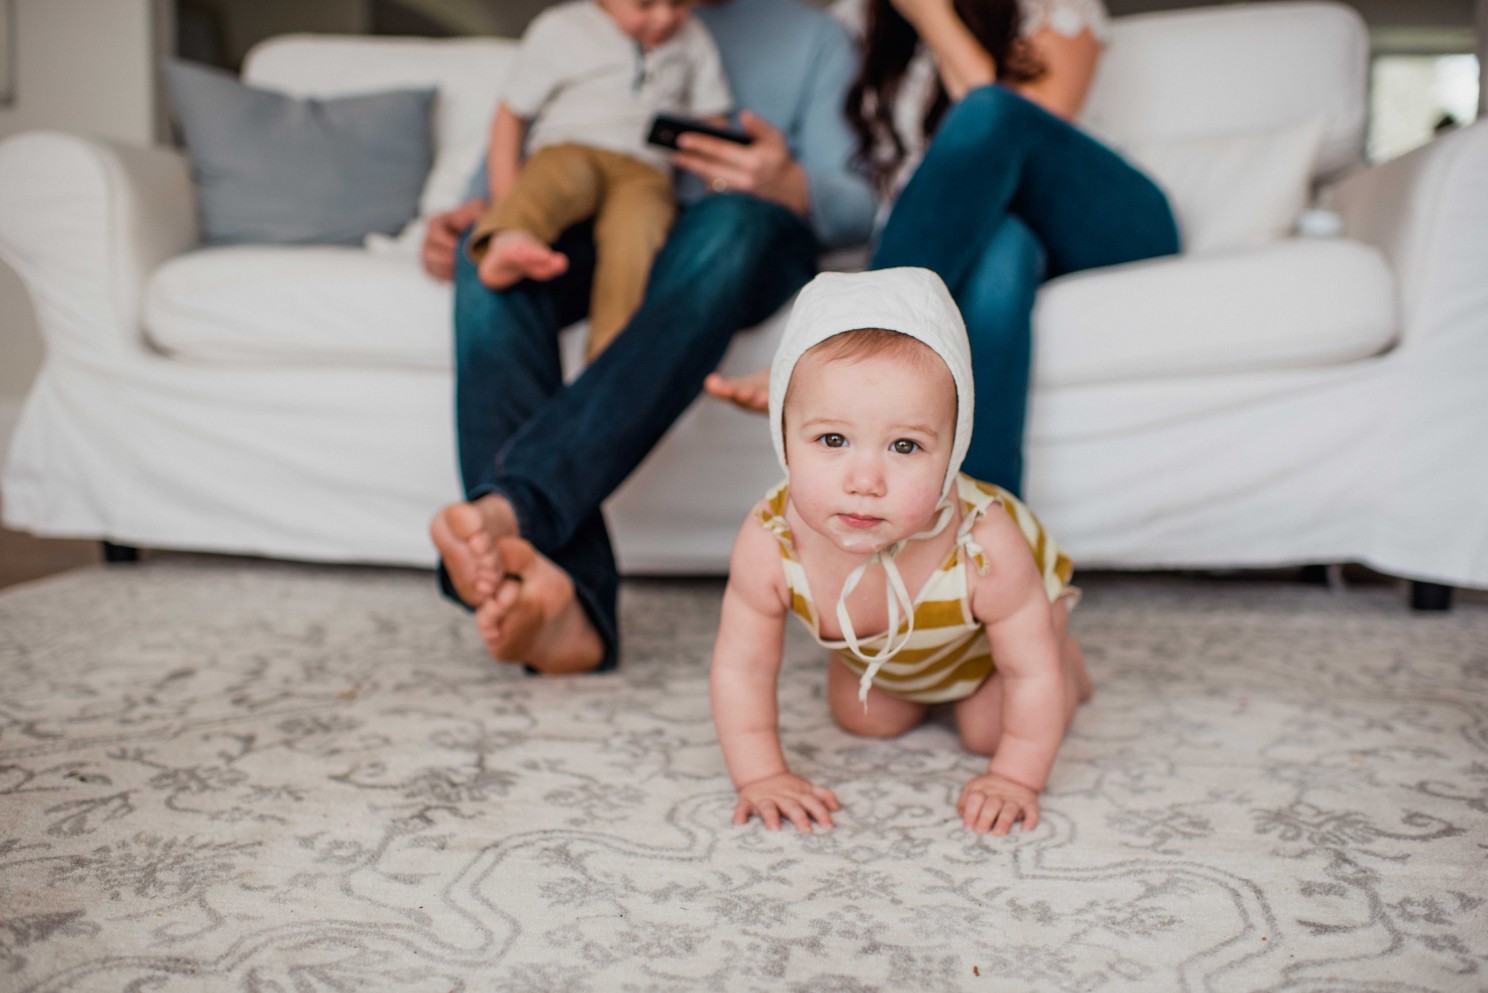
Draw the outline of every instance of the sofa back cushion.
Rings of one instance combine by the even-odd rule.
[[[244,64],[243,78],[246,83],[303,97],[331,97],[378,90],[434,85],[438,90],[433,122],[436,157],[420,197],[420,214],[424,216],[452,207],[463,200],[467,184],[485,151],[491,117],[516,49],[515,41],[497,38],[433,39],[299,35],[278,36],[252,48]]]
[[[302,98],[244,85],[233,75],[214,67],[168,58],[161,68],[192,164],[204,241],[217,244],[258,243],[359,244],[368,233],[395,234],[416,215],[433,159],[429,117],[436,90],[432,87],[380,91],[332,98]]]
[[[1113,20],[1111,37],[1080,122],[1158,174],[1162,162],[1143,162],[1147,150],[1160,147],[1164,161],[1173,160],[1175,143],[1199,138],[1198,152],[1208,155],[1234,135],[1237,149],[1250,146],[1255,135],[1317,121],[1322,130],[1320,151],[1298,167],[1295,188],[1282,193],[1277,203],[1294,204],[1309,178],[1331,174],[1358,162],[1362,156],[1366,115],[1368,40],[1362,19],[1350,8],[1332,0],[1283,0],[1127,16]],[[250,52],[244,67],[245,82],[302,96],[333,96],[370,90],[434,84],[440,89],[435,115],[436,159],[420,201],[423,216],[459,203],[486,146],[490,118],[515,53],[516,41],[496,38],[440,39],[288,35],[265,41]],[[1203,181],[1193,191],[1174,189],[1169,176],[1158,175],[1182,210],[1185,234],[1207,223]],[[1203,237],[1206,247],[1228,247],[1228,240]]]
[[[1323,122],[1322,141],[1313,176],[1328,175],[1360,162],[1365,138],[1368,55],[1367,29],[1357,12],[1341,3],[1308,1],[1241,4],[1127,16],[1114,21],[1111,39],[1079,121],[1093,132],[1122,148],[1148,143],[1273,131],[1316,118]]]

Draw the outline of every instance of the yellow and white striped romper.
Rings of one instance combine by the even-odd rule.
[[[1001,506],[1021,529],[1039,566],[1050,601],[1079,594],[1069,583],[1074,567],[1028,508],[1003,488],[958,473],[956,488],[964,512],[954,547],[944,564],[932,574],[913,601],[914,631],[908,642],[875,676],[874,685],[898,697],[927,704],[955,701],[969,696],[996,670],[984,626],[974,618],[968,596],[966,565],[968,558],[982,575],[989,568],[983,551],[971,537],[972,528],[991,507]],[[758,517],[762,525],[777,537],[793,610],[820,644],[830,649],[860,678],[868,666],[850,651],[846,642],[824,640],[819,633],[818,615],[785,513],[789,483],[783,482],[768,493]],[[858,640],[864,654],[876,654],[888,640],[888,631]],[[898,631],[902,637],[907,619]]]

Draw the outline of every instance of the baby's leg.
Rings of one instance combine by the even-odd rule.
[[[1068,632],[1068,623],[1074,600],[1063,598],[1054,605],[1054,619],[1061,652],[1061,659],[1065,675],[1067,702],[1066,726],[1079,705],[1093,696],[1093,684],[1084,662],[1083,651],[1077,639]]]
[[[974,694],[954,704],[954,713],[964,747],[977,754],[990,755],[994,753],[1000,740],[1002,725],[1003,678],[995,672]],[[1078,641],[1068,631],[1071,600],[1062,598],[1053,607],[1052,612],[1056,638],[1060,649],[1061,670],[1065,704],[1064,711],[1066,729],[1079,704],[1091,696],[1092,686]]]
[[[478,221],[470,240],[471,249],[479,256],[478,274],[483,284],[499,291],[523,279],[550,280],[562,274],[568,267],[567,256],[549,247],[566,228],[596,213],[603,185],[594,148],[568,143],[540,148],[522,164],[513,188]]]
[[[586,359],[592,361],[627,324],[640,306],[653,262],[675,220],[676,208],[671,178],[661,170],[616,153],[603,158],[606,185],[594,222],[594,237],[597,255],[591,301],[589,338],[586,347]]]
[[[850,733],[870,737],[892,737],[901,735],[919,724],[924,718],[928,706],[894,696],[874,687],[869,689],[867,711],[858,698],[859,678],[839,659],[833,656],[829,664],[827,688],[831,712],[839,726]]]
[[[558,252],[529,232],[518,229],[497,231],[491,238],[478,267],[478,274],[483,284],[494,290],[505,289],[524,279],[547,281],[563,274],[568,268],[568,256]]]
[[[970,752],[989,756],[995,752],[1002,731],[1002,695],[1003,680],[1000,674],[994,672],[972,695],[956,702],[952,708],[963,745]]]

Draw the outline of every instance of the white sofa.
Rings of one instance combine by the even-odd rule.
[[[1334,3],[1271,3],[1118,19],[1084,122],[1129,149],[1272,131],[1315,117],[1323,131],[1312,179],[1346,178],[1323,191],[1341,219],[1340,237],[1291,236],[1063,277],[1040,291],[1027,456],[1027,497],[1083,567],[1234,567],[1357,561],[1405,578],[1488,588],[1488,125],[1478,124],[1380,168],[1361,169],[1368,43],[1356,14]],[[424,276],[405,241],[371,248],[198,247],[190,171],[176,150],[132,148],[76,134],[28,133],[0,145],[0,255],[24,277],[47,345],[47,360],[26,402],[2,480],[6,524],[43,535],[92,537],[119,544],[351,562],[431,565],[426,525],[432,511],[458,494],[452,431],[449,289]],[[629,572],[721,572],[740,515],[778,473],[762,421],[707,400],[695,405],[607,507],[623,568]],[[247,81],[296,93],[325,95],[429,81],[439,84],[438,155],[423,202],[426,214],[455,202],[480,150],[486,117],[510,43],[294,36],[266,42],[248,59]],[[724,369],[744,372],[769,360],[782,319],[737,336]]]

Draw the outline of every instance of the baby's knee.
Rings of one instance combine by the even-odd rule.
[[[970,727],[963,725],[958,729],[963,748],[970,753],[990,757],[995,753],[1000,737],[1000,729],[982,726]]]
[[[842,730],[859,737],[880,738],[897,737],[912,729],[919,721],[921,715],[905,712],[889,713],[886,708],[864,707],[860,704],[843,708],[834,708],[833,715],[835,721]]]

